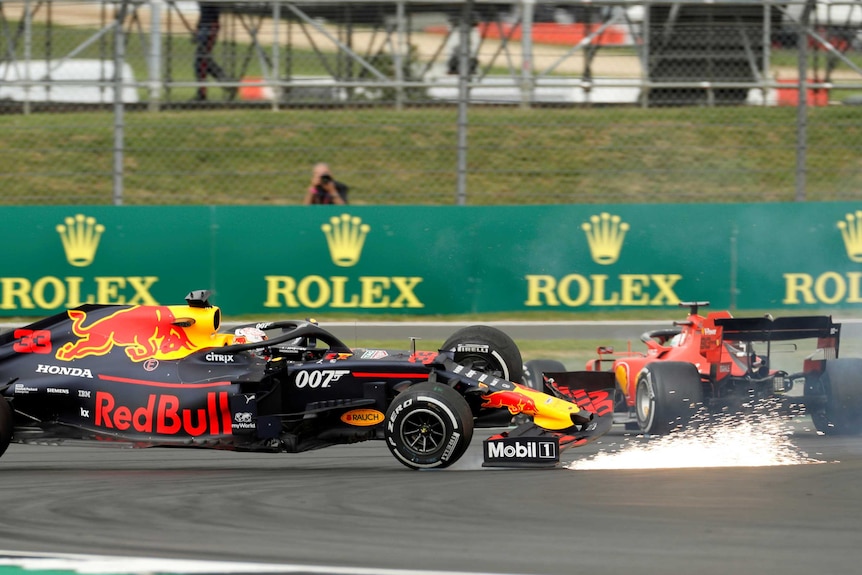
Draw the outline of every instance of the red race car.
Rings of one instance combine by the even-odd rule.
[[[862,433],[862,358],[838,358],[840,325],[827,316],[807,316],[774,318],[770,316],[735,318],[726,310],[700,315],[698,309],[708,306],[708,302],[684,302],[679,305],[690,309],[687,318],[669,327],[646,332],[640,336],[647,351],[616,351],[610,347],[598,347],[598,357],[587,362],[587,371],[613,371],[616,382],[614,421],[647,434],[665,434],[688,425],[696,413],[736,412],[756,405],[758,400],[772,398],[777,402],[779,411],[798,413],[802,407],[810,415],[817,430],[830,435],[853,435]],[[536,372],[545,372],[545,383],[562,365],[547,359],[525,364],[525,377],[536,379]],[[816,340],[816,347],[808,353],[803,352],[804,340]]]

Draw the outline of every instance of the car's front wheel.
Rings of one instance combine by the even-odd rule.
[[[421,383],[413,386],[396,396],[386,412],[385,439],[392,454],[404,465],[413,469],[444,468],[454,463],[464,454],[473,436],[473,415],[467,402],[457,391],[446,385],[438,383]]]
[[[635,403],[637,422],[642,432],[646,434],[666,434],[674,430],[687,427],[693,416],[703,406],[703,389],[700,376],[694,365],[683,362],[653,362],[643,368],[637,378]]]

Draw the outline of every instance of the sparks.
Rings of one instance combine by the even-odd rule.
[[[630,444],[618,452],[597,454],[588,459],[573,462],[566,467],[575,470],[618,469],[654,469],[720,467],[754,467],[796,465],[822,462],[810,457],[791,442],[790,437],[792,432],[789,419],[768,416],[765,409],[750,413],[705,417],[688,429],[675,432],[668,435],[650,438],[647,442]]]

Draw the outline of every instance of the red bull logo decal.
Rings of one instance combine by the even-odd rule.
[[[150,359],[179,359],[198,347],[193,342],[184,328],[175,324],[176,318],[168,306],[132,306],[86,324],[87,313],[79,310],[69,310],[68,314],[72,322],[72,331],[80,339],[65,344],[56,352],[56,359],[68,361],[94,355],[106,355],[116,346],[124,347],[126,354],[132,361],[141,362]]]
[[[523,393],[516,391],[499,391],[483,396],[482,408],[507,408],[513,414],[523,413],[527,415],[533,415],[537,413],[537,408],[534,400]]]
[[[194,437],[206,434],[213,435],[230,435],[232,427],[231,415],[227,392],[210,392],[206,394],[206,406],[190,409],[181,407],[179,396],[168,394],[149,394],[145,404],[140,406],[118,405],[114,396],[110,392],[97,391],[95,398],[95,408],[94,423],[96,427],[112,430],[123,431],[135,430],[140,433],[164,435],[182,435]]]

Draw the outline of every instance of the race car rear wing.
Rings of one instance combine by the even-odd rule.
[[[763,317],[737,318],[714,318],[715,329],[711,329],[705,324],[701,341],[701,352],[713,366],[721,361],[722,353],[721,341],[742,342],[767,342],[767,358],[770,352],[772,342],[817,338],[817,350],[823,350],[823,358],[838,358],[839,341],[841,324],[833,323],[830,316],[800,316],[779,318]],[[805,361],[813,361],[813,357]]]
[[[716,318],[714,322],[716,326],[721,328],[724,340],[747,341],[782,341],[812,338],[835,338],[836,343],[839,337],[841,324],[833,323],[830,316],[800,316],[775,318],[765,317],[737,318]]]

